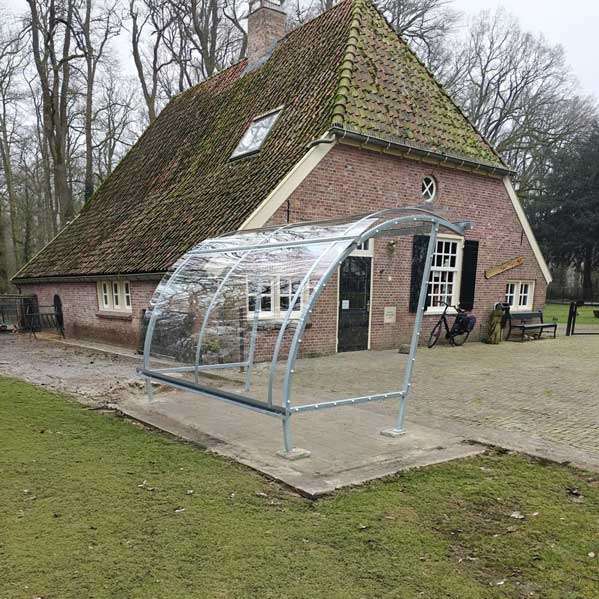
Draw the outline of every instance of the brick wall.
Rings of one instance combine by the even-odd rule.
[[[289,211],[291,221],[315,220],[368,212],[380,209],[415,205],[420,203],[421,179],[427,175],[435,176],[438,188],[437,195],[431,207],[442,211],[449,221],[470,220],[474,226],[466,235],[467,239],[479,240],[479,247],[474,314],[483,326],[494,304],[504,299],[505,287],[507,280],[535,280],[534,308],[543,308],[545,300],[546,283],[501,179],[484,176],[366,151],[347,145],[337,145],[290,197],[289,204],[281,207],[270,221],[285,222]],[[372,266],[373,286],[370,340],[372,349],[394,348],[410,339],[414,316],[409,310],[412,246],[412,237],[397,237],[393,253],[388,246],[389,238],[376,239]],[[337,283],[335,279],[321,297],[313,327],[305,336],[305,351],[335,350],[337,322]],[[524,265],[488,280],[483,277],[485,269],[517,256],[524,256]],[[395,324],[383,324],[384,306],[396,306],[397,320]],[[424,317],[423,335],[427,335],[437,317],[430,314]],[[317,338],[322,331],[327,341]]]
[[[40,305],[52,305],[55,293],[61,297],[66,336],[118,344],[133,347],[138,346],[142,309],[147,307],[157,284],[157,281],[131,281],[130,285],[132,304],[132,313],[127,315],[102,314],[98,308],[97,286],[95,282],[61,283],[52,284],[48,283],[21,286],[22,294],[36,294]]]
[[[433,175],[438,183],[437,197],[432,206],[443,211],[448,220],[470,219],[475,226],[466,236],[480,241],[474,314],[484,324],[494,303],[503,300],[506,280],[535,280],[535,307],[542,308],[545,298],[546,284],[501,180],[370,152],[346,145],[339,145],[331,151],[290,197],[288,206],[284,203],[271,219],[271,223],[286,222],[288,209],[291,221],[316,220],[375,211],[379,209],[414,205],[419,202],[422,176]],[[392,348],[410,338],[414,315],[408,312],[412,247],[412,238],[399,237],[392,252],[386,238],[376,239],[372,266],[373,286],[370,340],[372,349]],[[43,284],[22,286],[23,293],[36,293],[41,304],[51,304],[55,292],[62,296],[66,335],[137,346],[141,311],[147,307],[157,281],[131,281],[133,313],[128,320],[106,318],[99,314],[95,283]],[[337,337],[337,277],[333,277],[319,300],[303,340],[304,355],[335,352]],[[484,269],[520,255],[524,257],[524,265],[489,280],[484,279]],[[268,347],[278,335],[276,329],[268,329],[261,332],[263,346],[258,348],[258,358],[268,358]],[[397,320],[394,324],[383,324],[385,306],[396,306]],[[422,332],[427,336],[435,317],[427,315]],[[286,353],[287,340],[282,355]]]

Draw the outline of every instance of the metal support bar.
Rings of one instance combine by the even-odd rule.
[[[309,285],[310,279],[315,269],[325,256],[337,246],[337,241],[329,245],[320,255],[315,261],[304,277],[290,302],[277,337],[271,362],[268,385],[268,401],[272,406],[273,398],[273,394],[274,380],[278,358],[286,330],[292,315],[294,306],[303,293],[307,285]],[[344,231],[343,235],[346,236],[355,227],[367,220],[373,217],[369,215],[353,223]],[[355,243],[350,245],[354,248]]]
[[[394,431],[399,433],[404,431],[405,409],[406,401],[410,390],[414,364],[417,350],[421,333],[422,321],[428,293],[428,285],[433,258],[436,248],[439,224],[435,222],[432,226],[427,251],[424,270],[421,283],[418,305],[416,315],[408,357],[404,373],[404,379],[398,414]]]
[[[298,354],[300,342],[304,332],[308,317],[311,313],[314,305],[340,263],[351,253],[354,245],[358,245],[384,231],[393,229],[398,223],[418,221],[430,222],[432,226],[432,236],[436,244],[436,235],[440,225],[445,227],[459,234],[463,235],[464,230],[463,226],[457,226],[444,219],[432,214],[425,214],[415,216],[403,216],[384,222],[372,229],[366,231],[342,252],[338,259],[330,265],[315,287],[305,308],[302,312],[290,346],[283,386],[283,403],[285,410],[289,413],[291,398],[291,388],[295,363]],[[422,310],[419,310],[420,317],[419,322],[421,322],[432,260],[431,247],[434,254],[434,244],[429,239],[429,254],[426,261],[423,279],[424,288],[421,283],[421,294]],[[404,394],[401,399],[399,419],[403,425],[403,415],[405,407],[405,402],[409,387],[406,387],[406,379],[408,386],[411,375],[411,366],[409,372],[409,377],[404,377]],[[415,350],[411,350],[409,364],[415,359]],[[417,342],[420,332],[418,324],[418,331],[414,330],[413,335]],[[289,433],[288,429],[284,431],[284,435]]]
[[[145,370],[149,370],[149,361],[150,357],[151,343],[155,326],[156,320],[160,312],[159,308],[156,305],[152,311],[146,332],[144,342],[143,367]],[[170,285],[170,282],[175,279],[175,278],[187,264],[191,258],[190,254],[186,259],[182,260],[169,279],[167,283],[167,289]],[[153,400],[153,393],[150,380],[146,378],[146,391],[149,400]]]
[[[250,343],[248,352],[247,365],[245,376],[244,388],[246,392],[249,391],[251,383],[251,373],[253,366],[256,343],[256,339],[258,327],[259,315],[261,310],[262,296],[262,278],[260,277],[257,282],[257,288],[254,309],[254,315],[251,332]]]
[[[190,381],[169,376],[152,370],[147,370],[142,368],[138,370],[139,374],[148,380],[152,379],[169,386],[212,398],[221,400],[250,409],[282,418],[285,414],[283,409],[278,406],[268,406],[266,403],[247,396],[204,385],[198,385]]]
[[[292,413],[298,413],[308,411],[313,411],[330,408],[338,407],[346,405],[353,405],[396,398],[403,396],[403,391],[395,391],[382,394],[354,397],[328,401],[317,403],[300,405],[291,407],[289,411]]]
[[[247,366],[247,362],[242,362],[229,363],[217,364],[206,364],[197,366],[170,367],[164,368],[152,369],[153,372],[163,373],[184,372],[192,372],[196,370],[201,370],[224,369],[244,367]]]

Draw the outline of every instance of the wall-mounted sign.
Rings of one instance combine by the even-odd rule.
[[[484,274],[486,279],[489,279],[502,273],[522,265],[524,262],[524,256],[519,256],[492,267],[486,270]]]
[[[391,324],[396,322],[396,307],[394,306],[390,306],[388,307],[384,307],[384,324]]]
[[[343,301],[342,299],[342,307],[341,305],[342,310],[348,310],[350,306],[350,303],[348,299],[344,299]]]

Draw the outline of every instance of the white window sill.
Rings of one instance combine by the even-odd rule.
[[[260,312],[258,317],[259,323],[264,321],[269,322],[281,322],[285,319],[285,314],[277,315],[271,312]],[[299,310],[297,314],[292,314],[289,320],[293,321],[295,320],[299,320]],[[247,320],[252,321],[255,317],[253,312],[248,312]]]
[[[440,315],[444,312],[445,308],[444,306],[442,307],[429,307],[425,310],[424,315],[424,316],[429,315]],[[447,310],[446,314],[449,315],[455,315],[458,313],[456,309],[452,307]]]

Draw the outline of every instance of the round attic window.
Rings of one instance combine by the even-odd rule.
[[[421,194],[424,201],[427,202],[431,202],[435,199],[437,192],[437,184],[435,178],[431,176],[425,176],[422,180]]]

